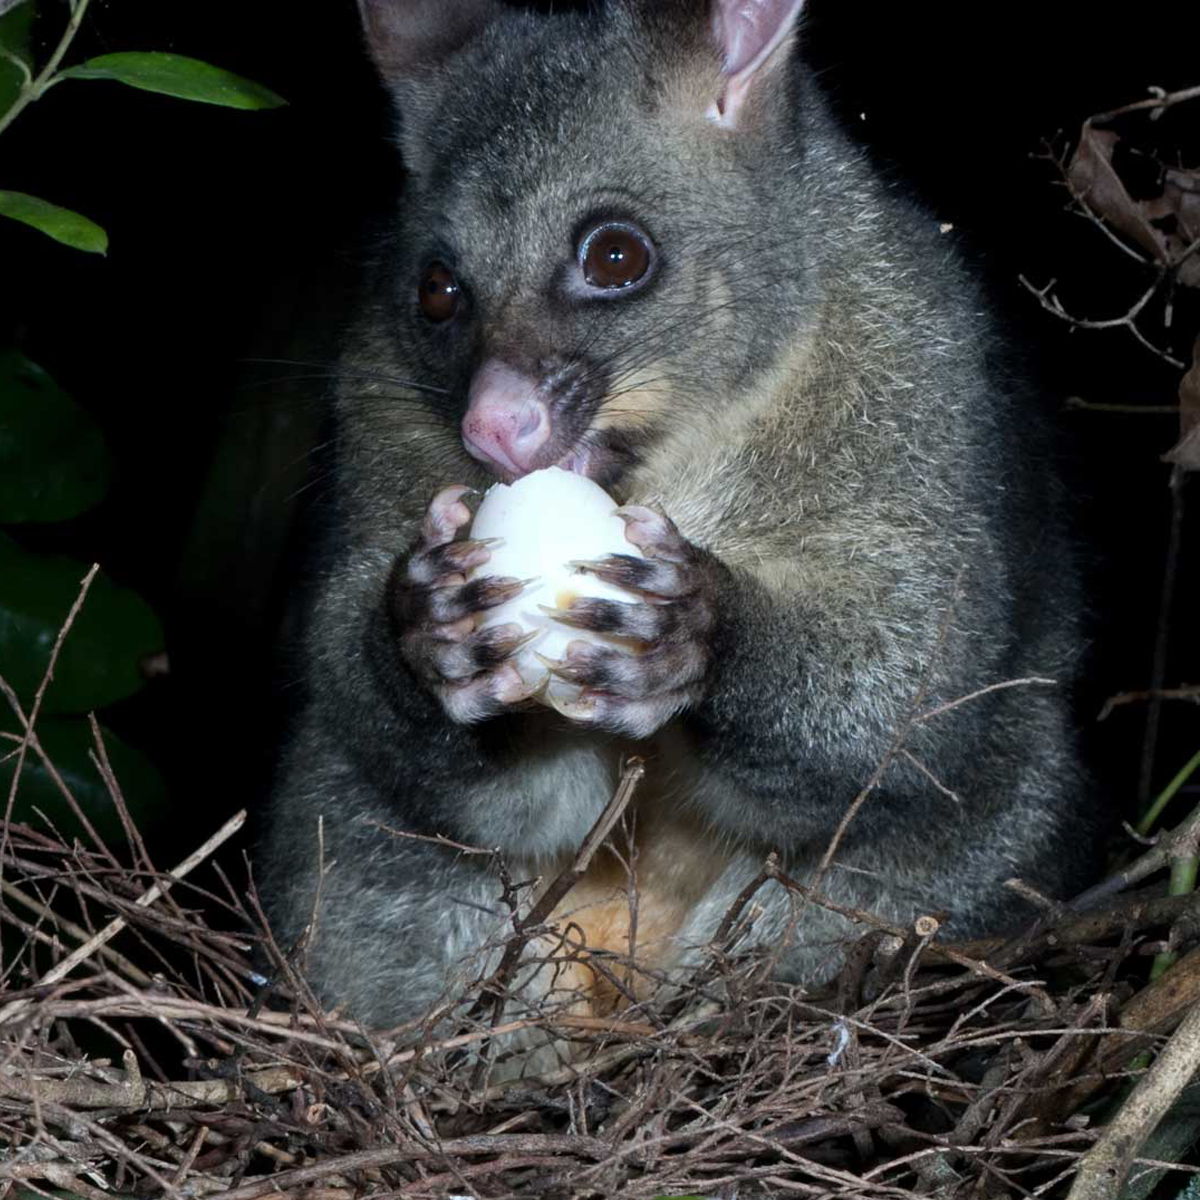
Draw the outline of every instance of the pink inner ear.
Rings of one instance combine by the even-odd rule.
[[[725,72],[732,77],[752,72],[791,30],[803,5],[803,0],[716,0],[713,12],[714,35],[723,54]]]

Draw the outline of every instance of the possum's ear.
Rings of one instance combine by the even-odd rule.
[[[386,83],[395,84],[406,78],[416,78],[435,69],[443,59],[460,48],[485,26],[503,7],[497,0],[358,0],[368,49]]]
[[[710,15],[713,35],[722,56],[725,87],[708,111],[709,118],[722,127],[736,128],[746,101],[763,79],[774,71],[786,56],[804,0],[711,0]]]

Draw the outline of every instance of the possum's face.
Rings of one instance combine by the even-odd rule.
[[[767,131],[737,132],[718,126],[705,109],[721,88],[720,54],[701,21],[670,62],[647,44],[645,30],[611,13],[547,18],[508,14],[490,21],[428,77],[398,91],[409,180],[401,217],[402,253],[392,285],[402,351],[447,398],[468,453],[505,481],[554,464],[613,485],[676,423],[703,419],[704,410],[727,401],[778,325],[779,306],[795,304],[799,286],[794,269],[784,273],[768,236],[757,160],[772,152]]]

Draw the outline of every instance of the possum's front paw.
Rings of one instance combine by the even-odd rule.
[[[529,689],[510,660],[530,636],[517,624],[505,624],[476,629],[478,615],[509,600],[525,587],[523,580],[485,576],[466,582],[467,572],[489,560],[488,541],[454,539],[472,517],[461,497],[471,489],[458,485],[439,492],[429,506],[417,540],[407,556],[399,561],[392,578],[391,609],[398,635],[400,655],[413,674],[435,694],[452,720],[465,724],[476,722],[529,698]]]
[[[647,556],[611,555],[597,561],[572,564],[638,596],[636,604],[598,598],[577,598],[566,611],[553,614],[560,623],[630,639],[629,651],[582,640],[570,642],[563,660],[552,665],[555,673],[585,689],[567,714],[588,724],[635,737],[647,737],[702,696],[712,659],[712,633],[717,621],[717,585],[722,566],[714,556],[688,542],[668,518],[646,507],[629,505],[617,511],[626,523],[626,537]]]

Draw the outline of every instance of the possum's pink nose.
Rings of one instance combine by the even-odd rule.
[[[550,438],[551,424],[548,407],[538,394],[538,381],[513,369],[496,358],[486,362],[475,374],[470,384],[467,411],[462,422],[463,445],[473,457],[499,470],[504,476],[519,477],[533,470],[539,452]]]

